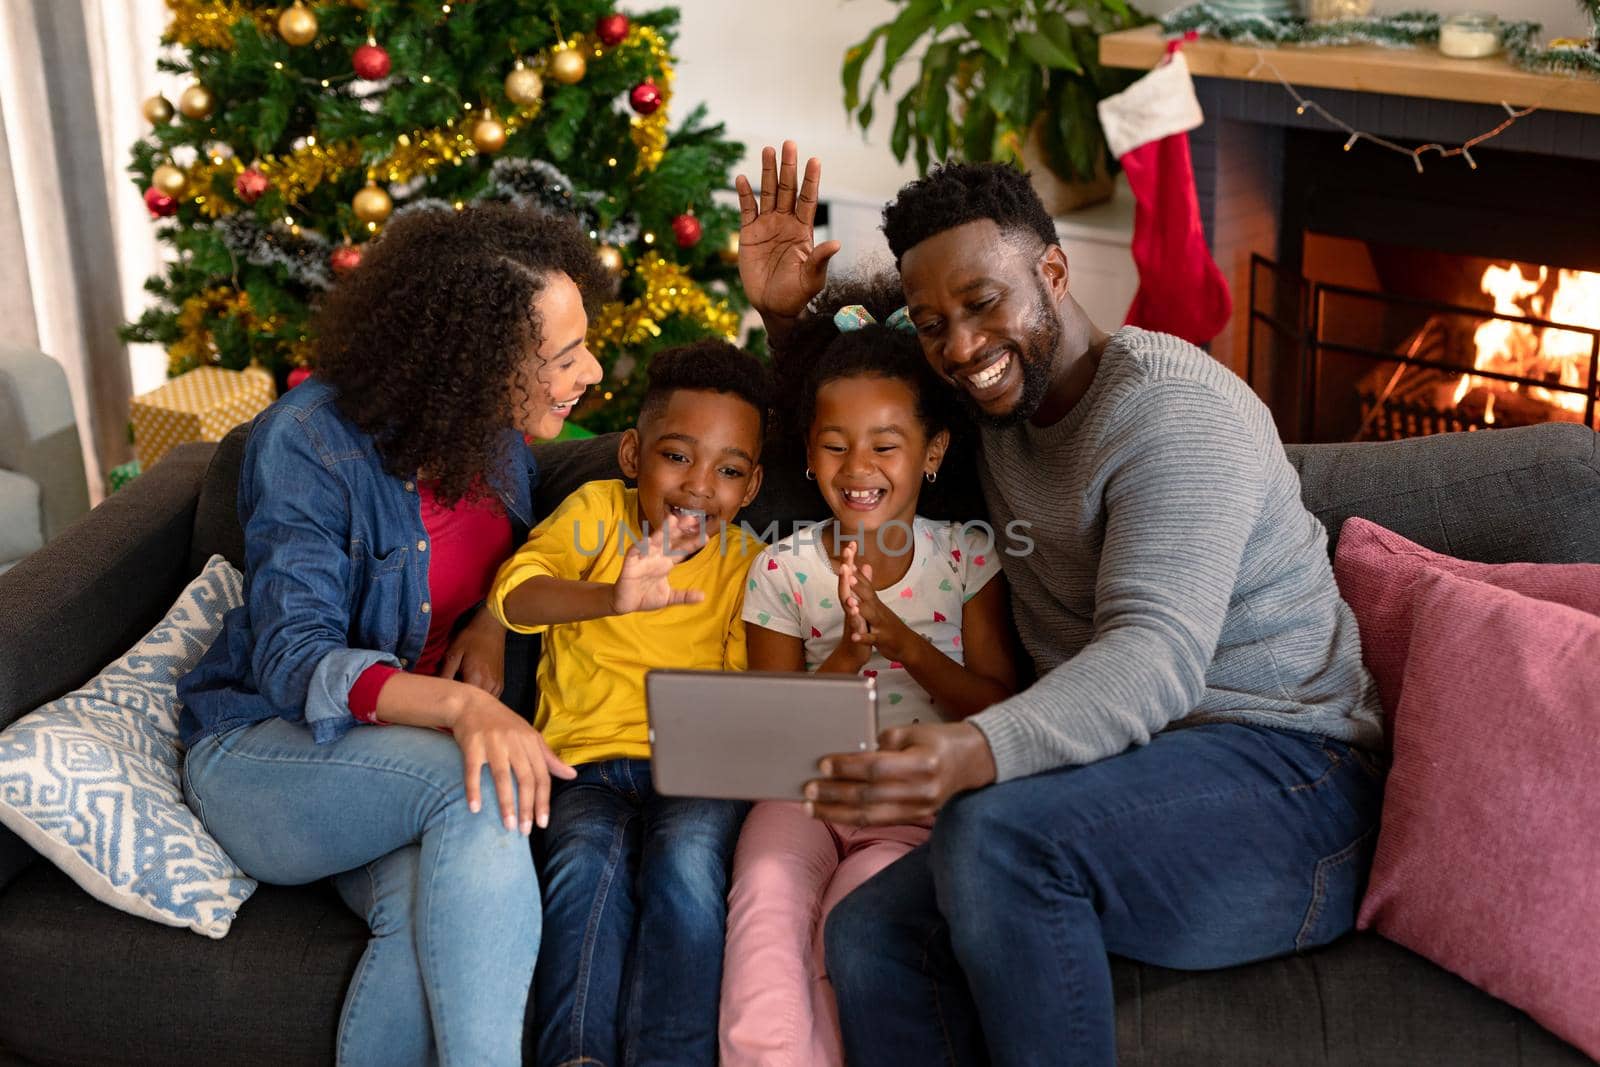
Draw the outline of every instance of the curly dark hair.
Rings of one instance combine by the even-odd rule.
[[[553,275],[564,274],[577,285],[591,313],[611,282],[575,219],[505,204],[482,203],[460,210],[419,210],[393,219],[381,238],[368,246],[362,264],[338,283],[324,301],[313,322],[314,372],[336,389],[341,410],[375,442],[387,470],[403,477],[426,470],[444,504],[487,492],[504,464],[506,433],[527,393],[530,356],[543,341],[535,303]]]
[[[983,219],[993,220],[1003,231],[1023,230],[1035,234],[1047,244],[1060,244],[1054,223],[1033,188],[1026,173],[1002,163],[953,163],[936,166],[924,177],[906,184],[884,209],[882,227],[898,268],[904,253],[924,240],[959,225]]]
[[[872,376],[904,381],[917,397],[917,417],[929,438],[942,430],[954,429],[960,418],[952,390],[932,372],[913,333],[887,328],[882,323],[905,303],[897,277],[882,274],[871,277],[849,277],[830,283],[810,304],[774,355],[785,420],[783,433],[794,441],[805,441],[815,414],[817,391],[829,382],[849,377]],[[862,305],[878,323],[842,333],[835,324],[832,316],[841,306]]]
[[[767,367],[756,357],[725,341],[710,338],[666,349],[652,356],[648,365],[648,381],[641,400],[637,421],[640,426],[663,412],[671,395],[679,390],[700,390],[736,396],[748,402],[760,414],[760,435],[765,437],[772,400],[772,385]]]

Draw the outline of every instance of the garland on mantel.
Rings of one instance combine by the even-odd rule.
[[[1259,16],[1233,16],[1202,2],[1185,7],[1159,20],[1164,33],[1173,37],[1189,32],[1243,44],[1314,47],[1362,43],[1397,48],[1437,45],[1441,16],[1434,12],[1411,11],[1385,16],[1315,23],[1302,17],[1270,18]],[[1505,50],[1515,65],[1532,72],[1590,76],[1600,78],[1600,55],[1591,42],[1540,48],[1534,42],[1542,27],[1538,22],[1516,21],[1501,24]]]

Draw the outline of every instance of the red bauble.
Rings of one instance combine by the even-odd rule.
[[[615,46],[623,41],[630,29],[630,21],[627,16],[619,13],[613,13],[601,17],[596,23],[596,34],[603,44],[607,46]]]
[[[663,101],[661,90],[650,78],[635,86],[630,93],[630,103],[634,110],[642,115],[650,115],[659,109]]]
[[[358,246],[347,244],[337,247],[330,255],[330,264],[335,273],[342,275],[347,274],[359,267],[362,260],[362,251]]]
[[[270,184],[268,178],[258,169],[251,167],[241,172],[236,176],[234,184],[237,195],[247,204],[252,204],[266,192]]]
[[[177,210],[177,199],[164,193],[158,188],[152,186],[145,191],[144,198],[147,208],[154,217],[162,218],[174,215]]]
[[[698,244],[702,236],[702,226],[698,218],[691,214],[685,213],[673,218],[670,224],[678,246],[686,249]]]
[[[385,77],[389,74],[391,67],[390,57],[386,50],[374,43],[369,42],[356,49],[353,55],[353,64],[355,72],[360,78],[368,80],[377,80]]]

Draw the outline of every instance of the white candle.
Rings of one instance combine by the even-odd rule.
[[[1498,18],[1493,15],[1474,13],[1464,13],[1449,17],[1440,26],[1438,46],[1443,55],[1459,58],[1479,58],[1493,55],[1501,50],[1501,36]]]

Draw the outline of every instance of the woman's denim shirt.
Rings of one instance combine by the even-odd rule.
[[[345,417],[330,386],[312,378],[284,395],[257,418],[248,437],[236,503],[245,541],[244,605],[227,613],[220,635],[196,667],[178,685],[183,743],[276,716],[308,725],[317,743],[335,741],[356,724],[347,704],[350,686],[367,667],[380,663],[406,669],[420,656],[430,624],[428,542],[415,479],[386,472],[372,439]],[[536,467],[522,435],[508,428],[505,467],[488,478],[512,520],[515,536],[525,536],[530,523]]]

